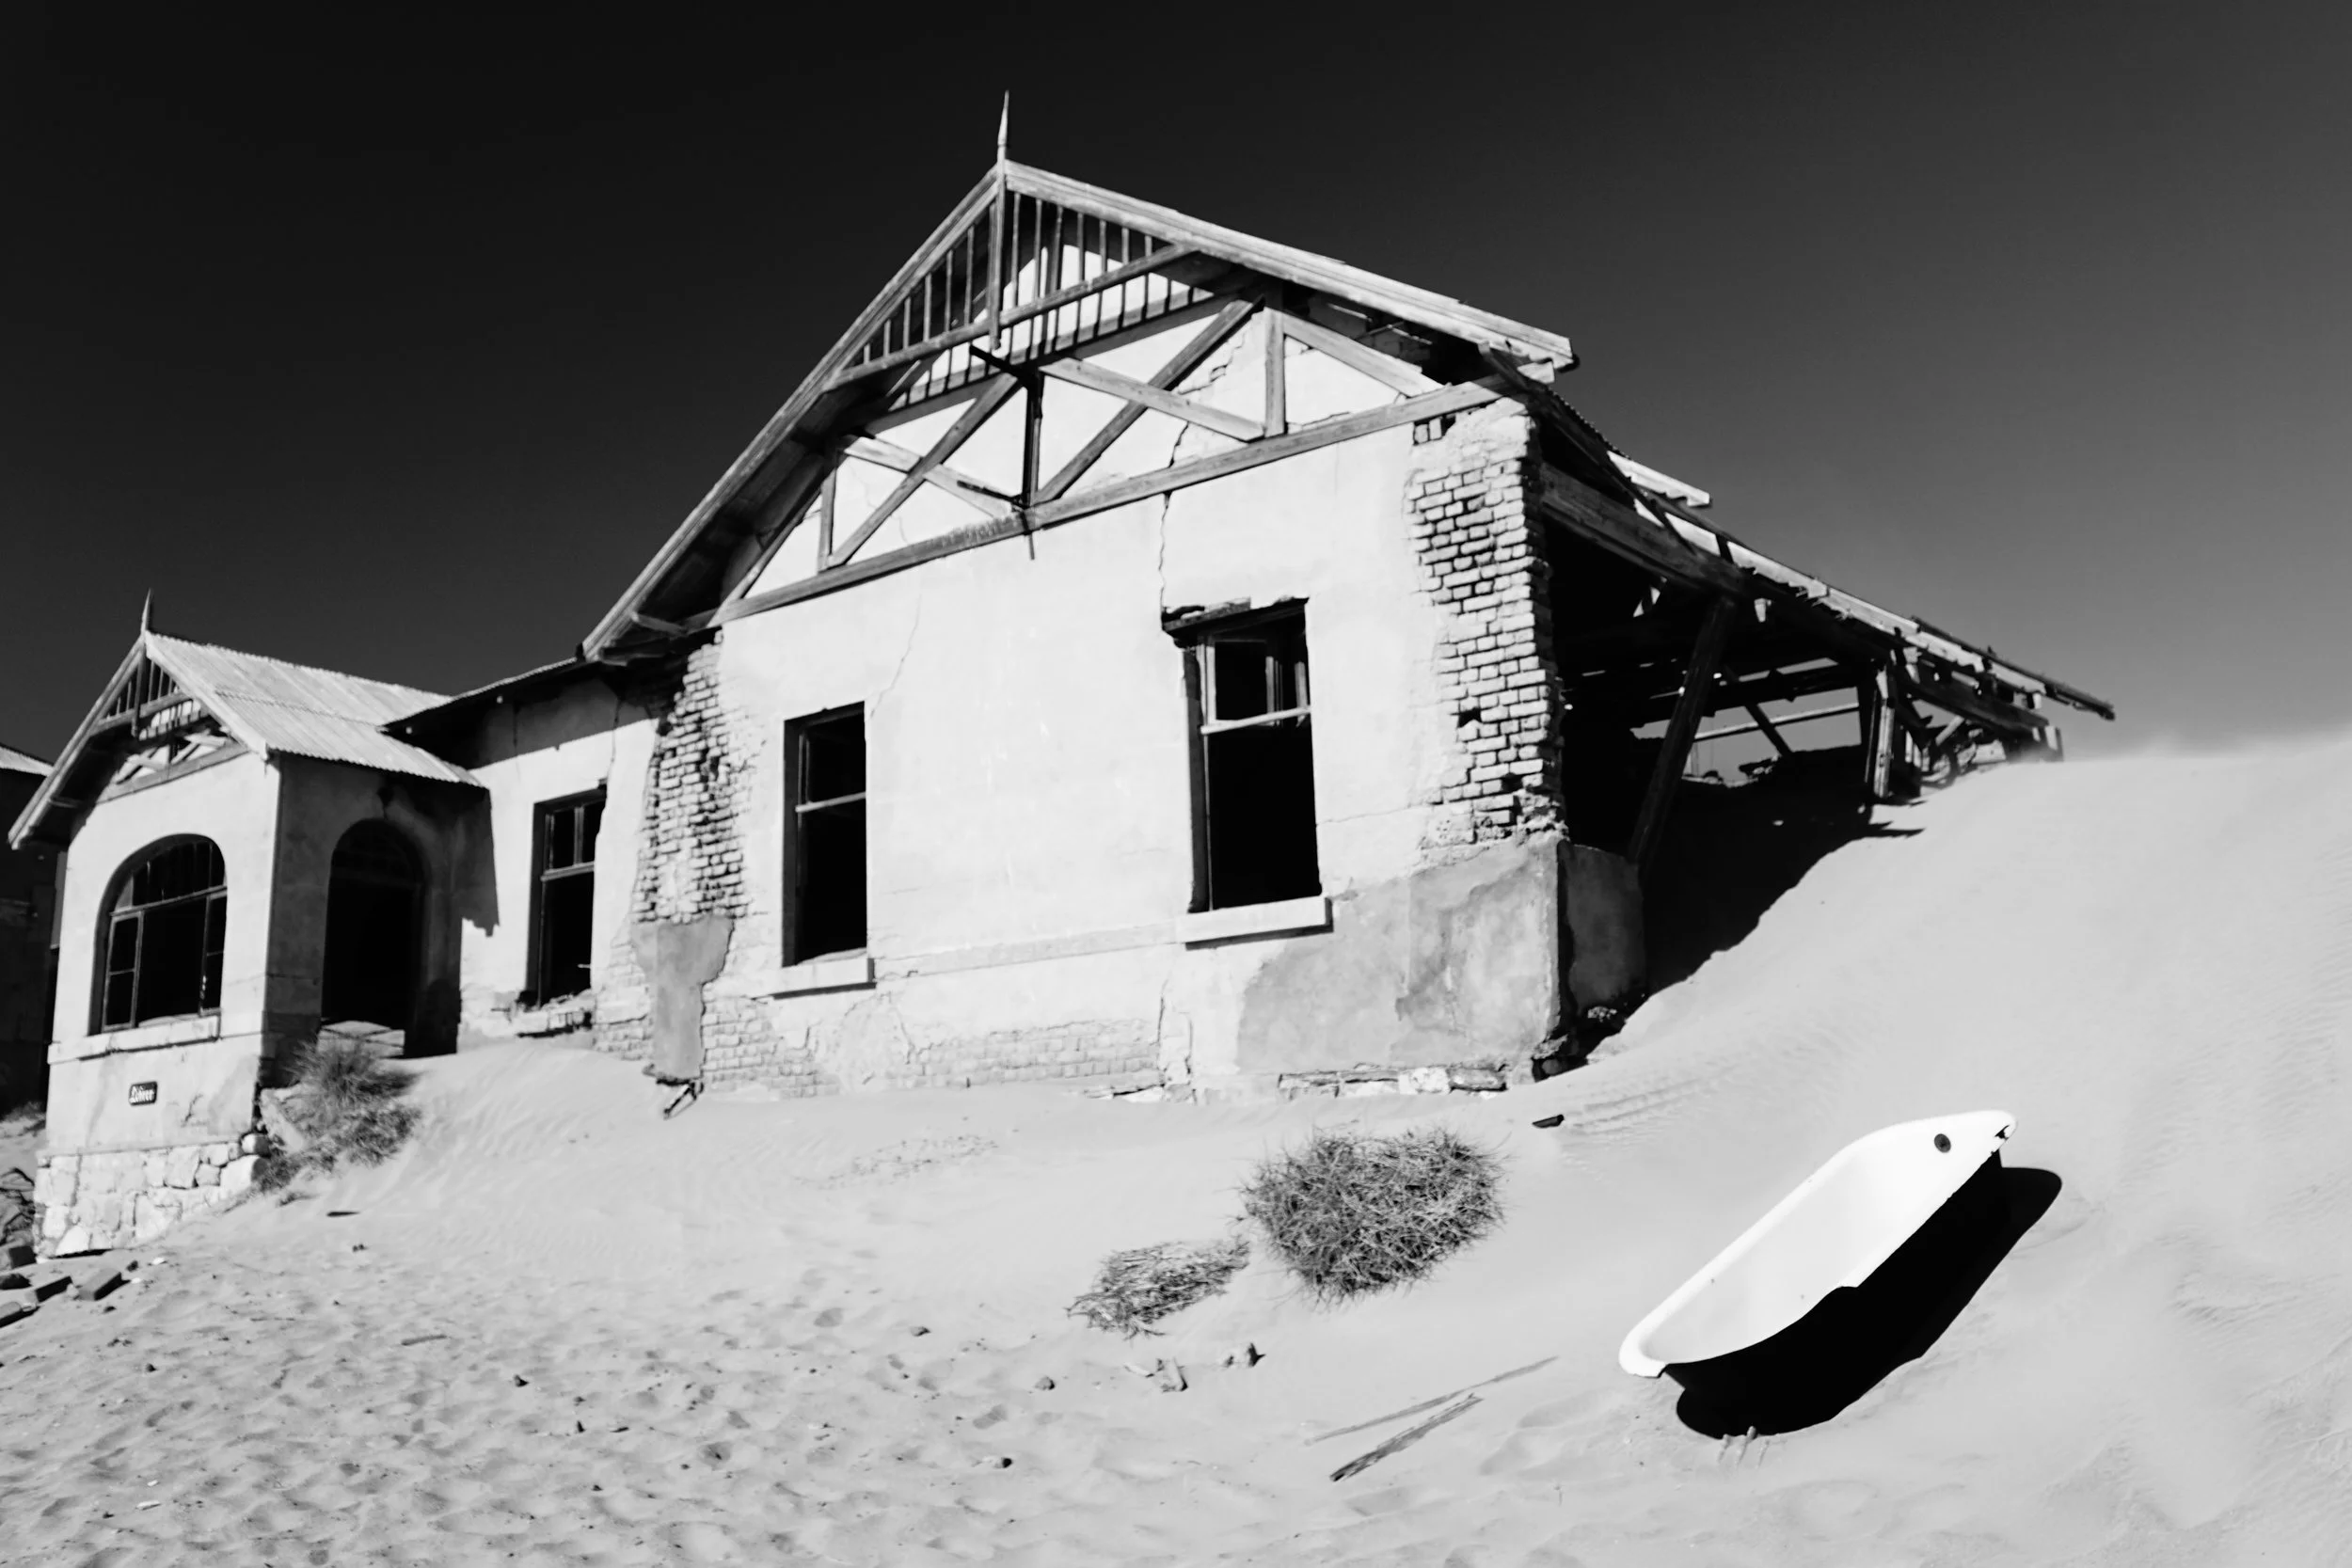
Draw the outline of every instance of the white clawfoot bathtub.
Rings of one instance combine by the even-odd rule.
[[[1996,1153],[2015,1125],[2007,1112],[1982,1111],[1912,1121],[1882,1129],[1846,1146],[1665,1299],[1626,1336],[1619,1363],[1630,1374],[1656,1377],[1670,1365],[1702,1362],[1754,1345],[1793,1325],[1835,1289],[1860,1286]]]

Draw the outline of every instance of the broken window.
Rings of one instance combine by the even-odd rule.
[[[605,796],[600,792],[541,805],[538,811],[535,839],[534,1000],[542,1003],[585,991],[590,986],[596,856]]]
[[[866,762],[862,708],[855,708],[793,721],[787,729],[788,821],[785,882],[790,893],[786,938],[786,962],[796,963],[823,955],[863,949],[866,942]]]
[[[1187,687],[1198,744],[1195,754],[1196,909],[1225,908],[1307,896],[1319,893],[1307,647],[1303,606],[1294,604],[1272,611],[1186,627],[1178,634],[1188,645]]]
[[[215,1011],[219,1007],[226,910],[225,863],[217,847],[206,839],[184,839],[152,852],[123,874],[108,910],[100,1011],[100,1028],[119,1028],[156,1019]]]

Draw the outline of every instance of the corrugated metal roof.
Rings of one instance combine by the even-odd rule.
[[[259,751],[351,764],[420,778],[469,784],[477,782],[463,768],[381,732],[384,724],[442,703],[442,696],[423,690],[151,633],[145,635],[152,657],[247,745]]]
[[[0,744],[0,771],[23,772],[44,777],[51,772],[51,765],[28,753]]]

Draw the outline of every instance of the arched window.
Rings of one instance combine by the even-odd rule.
[[[100,1028],[113,1029],[162,1018],[213,1011],[219,1006],[226,908],[225,865],[219,848],[208,839],[178,839],[152,851],[120,874],[106,916]]]

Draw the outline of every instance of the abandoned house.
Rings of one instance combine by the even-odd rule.
[[[1843,824],[1984,761],[2056,753],[2055,705],[2112,716],[2101,701],[1781,564],[1706,522],[1707,494],[1621,454],[1559,394],[1569,341],[1410,286],[1039,170],[1001,161],[902,267],[566,659],[452,699],[142,632],[10,836],[70,849],[63,882],[45,1196],[49,1244],[67,1252],[155,1230],[249,1180],[256,1088],[325,1023],[393,1028],[413,1053],[513,1035],[556,1035],[638,1058],[671,1083],[762,1081],[787,1093],[1059,1077],[1216,1091],[1378,1073],[1441,1087],[1572,1057],[1653,982],[1658,874],[1723,796],[1772,789],[1820,802]],[[1772,750],[1740,789],[1684,779],[1694,741],[1744,731]]]

